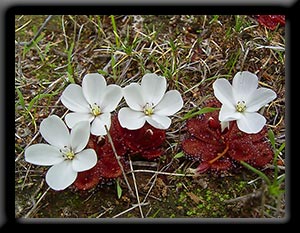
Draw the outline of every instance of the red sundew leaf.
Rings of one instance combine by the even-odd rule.
[[[210,99],[206,101],[205,104],[208,108],[209,107],[220,108],[221,106],[221,102],[220,102],[216,99]]]
[[[228,170],[232,167],[232,162],[227,158],[223,159],[218,160],[211,164],[211,170],[219,171],[223,171]]]
[[[96,165],[94,167],[89,170],[81,172],[78,172],[77,178],[76,179],[74,183],[73,183],[76,188],[80,190],[87,190],[92,188],[96,186],[101,180],[100,174],[99,172],[99,168],[96,163]]]
[[[100,176],[107,179],[114,178],[116,178],[122,175],[122,171],[114,154],[110,153],[109,154],[105,154],[101,155],[97,163],[97,164],[99,171]]]
[[[258,22],[262,25],[263,25],[269,29],[272,30],[276,29],[276,28],[278,25],[283,26],[285,25],[285,15],[256,15],[257,19]]]
[[[237,126],[236,122],[234,121],[230,123],[229,129],[226,134],[225,132],[224,138],[226,142],[229,142],[237,140],[237,141],[241,140],[241,139],[250,141],[254,143],[257,142],[261,141],[265,139],[267,135],[267,128],[264,126],[262,130],[259,132],[255,134],[248,134],[241,131]]]
[[[152,150],[152,149],[160,147],[164,142],[165,140],[166,134],[165,130],[158,129],[151,126],[150,124],[146,123],[142,128],[135,130],[133,130],[123,129],[123,136],[125,145],[129,148],[130,148],[133,153],[143,153],[143,152],[148,150],[148,149]]]
[[[211,120],[212,119],[207,119],[207,117],[203,116],[200,118],[192,118],[188,120],[186,124],[188,132],[193,136],[202,141],[208,143],[216,145],[219,145],[220,143],[221,138],[220,135],[220,131],[217,129],[213,129],[209,127],[209,120]]]
[[[155,149],[157,150],[150,150],[142,152],[141,156],[146,159],[149,160],[154,160],[159,157],[163,154],[163,150],[159,149]]]
[[[259,132],[255,134],[247,134],[245,138],[245,139],[248,138],[248,140],[252,141],[253,143],[260,142],[265,140],[267,136],[267,128],[265,125],[262,130]]]
[[[256,167],[262,167],[271,162],[273,162],[272,161],[274,157],[274,153],[270,145],[266,140],[265,142],[257,143],[255,145],[255,151],[253,152],[253,156],[249,162],[252,165]]]
[[[200,174],[205,172],[209,169],[211,168],[211,164],[205,161],[204,161],[200,163],[196,169],[196,173]]]
[[[95,150],[98,155],[97,150],[100,148],[105,144],[105,138],[102,138],[102,139],[99,137],[91,134],[87,145],[87,148],[90,148]]]
[[[256,152],[256,148],[254,144],[250,141],[249,140],[239,139],[241,140],[236,140],[231,142],[229,145],[228,155],[235,160],[240,161],[247,161],[254,157]]]
[[[106,141],[104,145],[98,148],[98,154],[100,158],[102,154],[110,154],[114,155],[114,152],[111,144],[107,138]],[[115,140],[115,142],[113,142],[114,147],[118,156],[124,156],[126,154],[127,150],[122,143],[119,142]]]
[[[209,161],[217,157],[217,154],[223,151],[225,147],[225,145],[219,144],[220,145],[210,144],[202,141],[195,138],[187,138],[189,139],[185,139],[182,143],[182,148],[185,154],[190,158],[194,160],[198,160]]]

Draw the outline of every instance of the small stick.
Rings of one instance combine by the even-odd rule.
[[[47,189],[43,194],[38,200],[28,213],[24,216],[24,218],[28,218],[36,208],[41,200],[42,200],[48,191],[49,191],[50,187],[47,188]]]
[[[33,142],[40,134],[40,132],[38,131],[27,145],[26,148],[20,153],[15,160],[16,163],[21,157],[25,151],[25,149],[28,148]],[[53,108],[50,113],[49,116],[53,114],[55,110],[55,108]],[[55,104],[56,105],[59,103],[60,99],[58,99]],[[67,110],[64,115],[69,111]]]
[[[239,196],[239,197],[227,200],[224,200],[224,203],[230,203],[240,201],[244,201],[248,200],[252,198],[257,198],[261,196],[262,196],[263,192],[263,190],[258,190],[252,193],[247,194],[242,196]]]
[[[144,218],[143,212],[141,207],[141,203],[140,200],[137,186],[135,176],[133,172],[132,175],[132,176],[135,189],[136,193],[136,196],[139,208],[141,215],[142,218]],[[133,171],[133,168],[131,159],[129,160],[130,166],[131,171]]]
[[[28,42],[18,42],[17,44],[21,46],[27,46],[31,45],[38,36],[39,36],[43,29],[46,25],[51,19],[53,15],[49,15],[46,19],[42,25],[39,29],[38,31],[32,39]]]
[[[105,124],[105,128],[107,133],[108,139],[112,147],[113,152],[117,160],[118,164],[120,167],[125,181],[128,187],[130,194],[134,197],[135,197],[134,193],[130,186],[130,185],[126,176],[126,174],[123,167],[115,148],[110,134],[106,125]]]
[[[140,205],[134,205],[128,209],[123,211],[124,212],[121,212],[118,214],[112,217],[112,218],[116,218],[130,211]],[[140,204],[144,206],[150,204],[148,202],[146,203],[145,203]]]
[[[164,175],[179,176],[185,177],[186,176],[195,176],[191,174],[186,174],[174,173],[164,172],[149,170],[135,170],[130,172],[135,173],[139,172],[148,173],[152,173]]]
[[[159,174],[155,174],[151,177],[150,181],[154,176],[154,181],[152,183],[145,196],[143,200],[144,203],[148,197],[150,194],[150,193],[152,190],[156,182],[157,178],[157,175]]]

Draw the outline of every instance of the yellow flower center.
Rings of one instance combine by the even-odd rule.
[[[66,147],[62,150],[61,151],[62,153],[64,158],[67,160],[71,160],[74,159],[75,155],[75,153],[69,148]]]
[[[145,107],[144,105],[144,110],[143,110],[145,114],[145,115],[150,116],[154,113],[154,107],[152,103],[146,103]]]
[[[238,101],[236,107],[236,109],[237,111],[242,113],[243,112],[246,110],[246,106],[245,101]]]
[[[95,117],[101,114],[101,110],[99,106],[95,103],[91,106],[91,112]]]

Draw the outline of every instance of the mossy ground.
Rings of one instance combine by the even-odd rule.
[[[283,26],[270,30],[258,24],[253,16],[239,15],[174,15],[160,16],[142,15],[117,16],[99,15],[54,15],[43,27],[41,33],[36,34],[48,16],[30,15],[19,15],[15,17],[16,41],[27,42],[35,38],[31,44],[16,44],[15,113],[15,195],[15,218],[275,218],[283,218],[285,214],[285,195],[270,196],[266,185],[258,175],[245,168],[229,173],[218,174],[208,173],[195,177],[177,175],[179,170],[183,173],[195,163],[177,155],[181,154],[180,142],[184,133],[184,121],[180,120],[190,111],[200,109],[204,100],[213,96],[212,83],[221,76],[231,80],[236,72],[246,70],[256,73],[260,78],[260,85],[273,89],[277,94],[277,98],[265,108],[263,113],[267,120],[267,125],[275,134],[275,144],[278,149],[285,141],[285,50],[285,31]],[[72,187],[59,192],[49,189],[44,179],[47,168],[32,165],[24,162],[24,151],[27,146],[43,141],[38,132],[41,121],[50,114],[62,116],[66,113],[66,108],[60,103],[59,98],[65,87],[71,82],[80,84],[83,76],[89,72],[98,72],[104,75],[108,82],[124,86],[133,81],[139,82],[142,76],[147,72],[153,72],[167,77],[169,89],[176,89],[181,92],[184,100],[184,108],[172,120],[172,127],[168,129],[164,155],[157,161],[132,161],[140,162],[139,166],[133,166],[135,177],[134,181],[131,173],[127,174],[132,186],[136,185],[138,196],[132,197],[122,179],[118,181],[122,189],[122,195],[118,198],[115,180],[101,185],[91,190],[78,192]],[[280,166],[279,175],[284,174],[284,166],[285,155],[283,149],[278,158]],[[270,166],[264,173],[272,179],[274,175],[274,167]],[[139,170],[152,171],[147,173]]]

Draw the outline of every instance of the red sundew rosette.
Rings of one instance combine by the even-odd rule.
[[[195,118],[187,120],[187,128],[189,135],[182,143],[182,148],[186,156],[190,159],[196,161],[200,161],[200,163],[196,170],[199,173],[203,173],[210,169],[219,171],[220,170],[225,170],[229,169],[232,165],[231,161],[224,155],[221,156],[216,160],[217,157],[223,153],[226,149],[226,145],[224,140],[221,136],[221,126],[215,127],[215,122],[213,122],[214,126],[212,128],[210,122],[213,121],[212,114],[207,114],[207,116],[203,116],[199,118]]]
[[[259,23],[259,24],[263,25],[269,29],[271,30],[275,30],[278,25],[283,26],[285,26],[285,15],[255,15],[257,20]]]
[[[128,149],[129,149],[131,154],[139,154],[144,158],[148,160],[153,160],[159,157],[163,154],[163,150],[160,148],[165,141],[166,135],[166,134],[165,130],[159,129],[156,128],[147,123],[145,123],[145,124],[142,128],[135,130],[130,130],[123,128],[121,128],[121,134],[123,138],[124,143]]]
[[[262,167],[271,161],[273,157],[273,152],[270,145],[266,139],[267,130],[265,126],[258,134],[247,134],[239,130],[235,122],[229,122],[229,128],[221,132],[221,125],[218,119],[218,111],[204,114],[201,116],[196,118],[192,118],[187,121],[186,125],[188,136],[182,143],[182,148],[186,156],[190,159],[201,162],[200,163],[195,172],[203,173],[210,169],[218,171],[227,170],[233,167],[233,163],[237,161],[245,161],[256,167]],[[218,107],[221,105],[216,101],[210,101],[208,104],[209,107]]]

